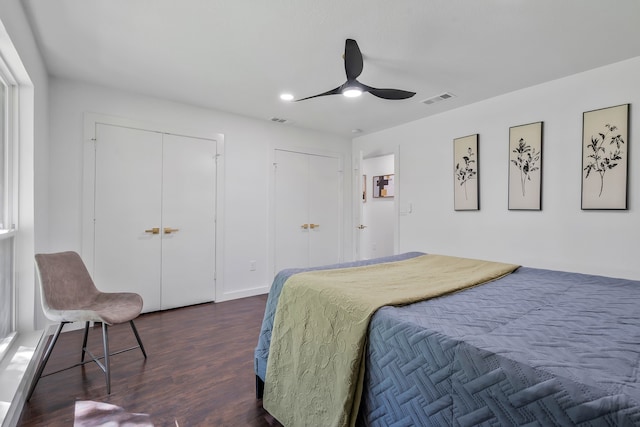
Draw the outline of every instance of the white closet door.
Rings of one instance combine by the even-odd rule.
[[[280,150],[275,150],[275,173],[274,205],[275,237],[275,272],[286,268],[317,266],[339,262],[341,258],[341,182],[342,176],[337,158]]]
[[[144,302],[144,311],[160,310],[161,303],[158,285],[161,279],[161,235],[144,231],[161,227],[162,137],[160,133],[109,125],[96,124],[96,133],[94,259],[93,277],[98,288],[105,292],[133,291],[142,295]]]
[[[309,163],[308,169],[309,173],[308,189],[309,199],[309,221],[313,226],[309,232],[309,266],[317,266],[340,262],[340,223],[342,206],[340,202],[341,174],[339,170],[340,166],[338,158],[310,155],[308,159]]]
[[[309,253],[309,211],[308,200],[309,196],[307,184],[308,180],[308,155],[289,151],[275,150],[275,187],[274,191],[275,217],[275,271],[277,272],[285,268],[308,267]]]
[[[162,258],[162,309],[166,309],[214,300],[215,292],[215,233],[216,141],[173,135],[163,135],[163,172],[162,199],[163,203]]]

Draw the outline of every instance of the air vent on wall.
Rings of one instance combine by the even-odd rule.
[[[427,105],[434,104],[434,103],[442,101],[455,97],[455,95],[449,92],[445,92],[445,93],[429,98],[420,102]]]
[[[275,117],[270,118],[270,119],[272,122],[284,124],[291,124],[292,122],[292,121],[287,119]]]

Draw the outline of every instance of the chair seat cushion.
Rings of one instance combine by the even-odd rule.
[[[143,305],[143,301],[140,295],[133,293],[98,293],[93,300],[74,310],[59,310],[49,309],[46,316],[51,320],[62,322],[103,322],[109,325],[117,324],[127,322],[136,318],[141,312]]]
[[[135,293],[99,293],[90,307],[85,308],[95,312],[104,323],[111,324],[115,324],[127,322],[136,318],[141,312],[143,305],[143,301],[141,296]]]

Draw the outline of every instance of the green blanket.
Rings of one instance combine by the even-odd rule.
[[[292,275],[284,285],[276,311],[267,368],[263,404],[264,408],[287,427],[308,426],[355,426],[362,389],[364,374],[364,351],[369,320],[378,308],[387,305],[403,305],[431,298],[494,280],[515,270],[519,266],[507,264],[436,255],[426,255],[402,261],[347,269],[314,271]]]

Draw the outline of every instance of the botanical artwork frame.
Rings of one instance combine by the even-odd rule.
[[[373,198],[393,198],[395,193],[394,188],[394,175],[392,174],[373,176],[373,183],[372,192]]]
[[[479,134],[473,134],[463,137],[453,139],[454,153],[454,211],[479,210]]]
[[[581,210],[626,210],[628,194],[628,160],[629,146],[628,133],[629,111],[630,103],[584,112],[583,117],[582,148],[582,183]]]
[[[542,210],[542,167],[543,157],[542,153],[543,143],[543,121],[509,127],[509,169],[508,192],[508,210]]]

